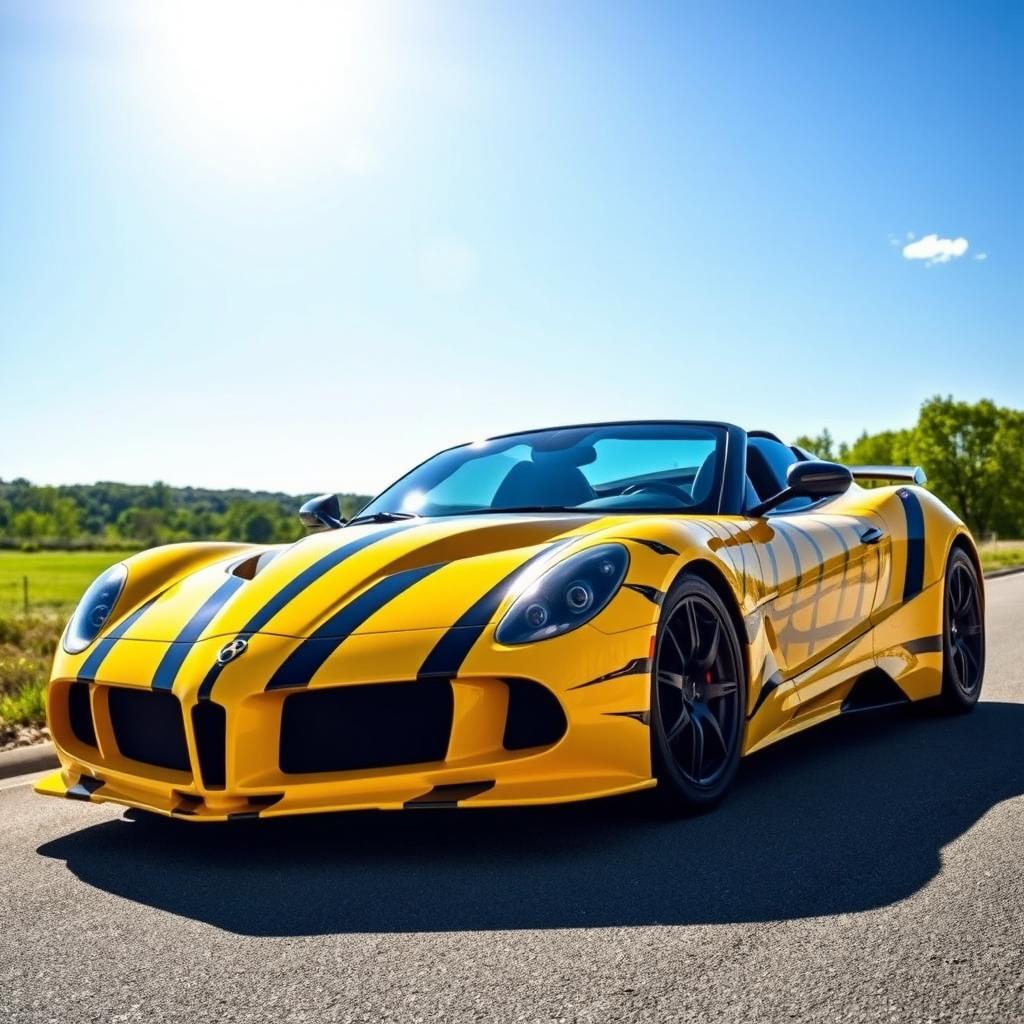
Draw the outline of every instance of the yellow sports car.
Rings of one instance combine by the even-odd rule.
[[[983,600],[978,553],[964,525],[922,485],[923,473],[914,467],[857,467],[823,462],[767,433],[714,422],[654,421],[569,426],[503,436],[446,450],[416,467],[345,523],[334,495],[312,500],[299,512],[311,533],[292,545],[174,544],[146,551],[108,569],[89,587],[66,628],[48,689],[47,715],[62,767],[36,786],[41,794],[127,805],[201,821],[363,808],[487,807],[578,800],[656,787],[680,811],[707,807],[733,782],[740,757],[831,717],[930,697],[959,712],[977,702],[985,666]],[[893,482],[863,490],[857,480]]]

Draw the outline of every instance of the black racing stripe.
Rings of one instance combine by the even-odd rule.
[[[679,552],[667,545],[658,541],[643,538],[625,537],[624,539],[631,542],[643,545],[660,555],[678,555]]]
[[[389,602],[447,563],[437,564],[405,570],[382,579],[343,607],[296,647],[275,672],[266,686],[266,690],[306,686],[315,673],[351,633]]]
[[[569,688],[571,690],[587,687],[617,678],[638,674],[650,673],[652,666],[652,661],[648,658],[635,658],[622,667],[600,676]]]
[[[486,781],[439,785],[435,786],[427,792],[405,802],[404,807],[408,809],[451,808],[457,807],[460,801],[465,800],[492,789],[496,783],[492,780]]]
[[[235,637],[248,639],[251,634],[260,630],[281,610],[304,590],[349,557],[379,541],[411,528],[411,524],[401,524],[382,529],[370,534],[364,535],[347,544],[343,544],[308,567],[278,592],[257,611]],[[215,661],[202,681],[197,695],[199,700],[210,700],[213,688],[224,666]]]
[[[748,716],[748,720],[752,719],[760,709],[771,694],[775,690],[782,684],[783,678],[780,672],[776,672],[763,683],[757,699],[753,708]]]
[[[557,551],[574,542],[577,536],[546,546],[543,550],[532,556],[488,591],[461,616],[445,633],[427,656],[420,668],[418,677],[454,678],[469,652],[493,617],[509,589],[520,575],[538,562],[552,557]]]
[[[201,701],[209,700],[211,696],[213,687],[224,667],[226,667],[216,660],[208,671],[200,685],[197,695],[197,699]]]
[[[274,616],[303,591],[331,570],[351,556],[380,541],[411,528],[407,523],[383,529],[361,537],[332,551],[304,570],[263,605],[243,627],[240,631],[240,635],[247,635],[261,630]]]
[[[918,638],[907,641],[902,644],[903,648],[909,653],[916,654],[933,653],[942,652],[944,641],[943,636],[940,634],[932,636]]]
[[[924,520],[923,511],[919,500],[914,493],[905,488],[900,488],[897,492],[903,507],[906,518],[907,530],[907,552],[903,596],[902,601],[906,602],[918,594],[923,588],[924,566]]]
[[[176,676],[192,645],[217,613],[246,580],[231,574],[188,621],[165,653],[155,672],[152,684],[153,689],[172,689]]]
[[[101,780],[90,776],[82,775],[76,784],[68,789],[65,794],[69,799],[85,800],[89,800],[92,794],[101,788],[105,783]]]
[[[642,584],[630,583],[624,583],[623,587],[634,591],[644,597],[655,605],[660,607],[664,599],[665,594],[654,587]]]
[[[162,591],[140,606],[122,621],[102,639],[97,643],[92,652],[83,664],[77,676],[77,681],[88,682],[93,682],[102,664],[117,642],[162,595],[166,591]]]
[[[796,573],[795,587],[799,587],[802,583],[803,575],[801,561],[798,550],[792,539],[784,529],[782,523],[773,521],[771,524],[776,533],[780,536],[789,549],[793,559]]]

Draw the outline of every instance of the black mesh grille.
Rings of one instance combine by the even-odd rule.
[[[556,742],[565,734],[567,722],[564,712],[557,698],[545,687],[533,681],[524,679],[508,679],[509,701],[502,746],[509,751],[550,745]]]
[[[451,731],[454,703],[452,688],[447,679],[414,682],[365,685],[291,693],[284,701],[280,740],[280,768],[283,773],[294,774],[376,768],[441,761],[446,757]]]
[[[179,700],[170,692],[139,689],[111,688],[109,692],[109,711],[117,745],[122,755],[128,758],[160,767],[188,772],[190,768],[186,742],[182,709]]]
[[[70,725],[73,734],[81,743],[93,747],[97,746],[94,724],[90,703],[89,684],[84,682],[73,682],[69,688],[68,693],[68,705]]]
[[[204,786],[208,788],[223,788],[226,780],[226,712],[222,706],[209,701],[198,703],[192,710],[192,721],[199,761],[200,771]]]

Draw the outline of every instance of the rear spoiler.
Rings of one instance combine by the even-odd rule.
[[[852,466],[848,467],[855,480],[877,480],[912,483],[919,485],[925,484],[927,478],[923,469],[919,466],[897,466],[868,465],[864,466]]]

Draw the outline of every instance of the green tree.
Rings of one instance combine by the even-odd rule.
[[[1024,471],[1024,417],[1014,410],[1002,409],[987,399],[972,403],[936,396],[923,403],[915,435],[915,451],[929,478],[929,485],[976,533],[985,534],[998,524],[1015,532],[1021,528],[1021,476]]]
[[[801,435],[795,440],[794,444],[810,452],[822,460],[831,461],[837,457],[834,448],[834,440],[829,430],[826,428],[817,436]]]

